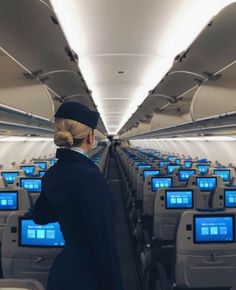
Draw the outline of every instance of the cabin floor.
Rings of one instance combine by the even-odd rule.
[[[109,161],[108,174],[108,183],[111,190],[115,194],[117,205],[116,228],[115,227],[118,253],[120,261],[120,264],[123,281],[124,289],[127,290],[136,290],[140,289],[139,282],[134,255],[133,249],[132,248],[132,244],[129,233],[127,220],[125,212],[124,202],[121,190],[121,181],[118,170],[115,158],[111,156]]]

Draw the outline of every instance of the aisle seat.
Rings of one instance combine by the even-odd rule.
[[[17,211],[27,210],[31,208],[33,203],[32,204],[32,199],[28,192],[23,188],[9,188],[5,189],[0,189],[0,241],[1,243],[2,239],[3,232],[5,228],[8,216],[12,213],[12,212]]]
[[[157,176],[148,176],[146,179],[144,183],[143,192],[143,197],[142,201],[143,205],[143,213],[144,215],[153,216],[154,210],[154,203],[156,194],[158,189],[164,187],[168,188],[171,187],[175,187],[177,182],[177,177],[174,175],[161,175]]]
[[[131,182],[133,186],[132,187],[133,190],[136,191],[137,191],[137,180],[140,173],[139,173],[140,171],[145,169],[148,170],[152,169],[152,166],[146,162],[142,163],[144,164],[139,164],[135,166],[133,166],[132,171],[132,178]]]
[[[170,188],[168,189],[164,188],[160,188],[157,193],[155,198],[154,207],[154,212],[153,235],[155,239],[166,241],[173,241],[175,238],[177,227],[182,213],[187,210],[191,209],[204,208],[204,201],[200,193],[200,190],[196,187],[189,188],[183,187],[185,188]]]
[[[150,169],[144,169],[142,168],[138,170],[137,178],[136,193],[136,198],[138,201],[142,200],[143,190],[144,182],[147,176],[150,175],[154,176],[155,175],[161,174],[161,170],[157,167],[153,167]]]
[[[16,212],[9,215],[4,233],[3,232],[2,249],[2,259],[3,277],[6,278],[29,279],[35,279],[42,283],[46,288],[46,284],[49,271],[55,258],[61,251],[64,244],[64,240],[58,223],[51,223],[47,225],[36,225],[30,217],[25,216],[26,212],[22,211],[23,212]]]
[[[175,280],[176,286],[191,288],[205,288],[210,287],[213,289],[220,287],[230,287],[236,284],[236,252],[235,227],[236,209],[228,209],[224,211],[202,211],[191,210],[183,212],[179,225],[176,238],[175,273]]]

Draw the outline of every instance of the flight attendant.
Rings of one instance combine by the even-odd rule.
[[[45,224],[58,221],[65,240],[65,246],[62,251],[56,258],[49,274],[47,290],[123,290],[118,259],[114,235],[114,205],[112,196],[105,179],[95,164],[89,159],[87,154],[91,150],[94,143],[94,129],[96,128],[99,117],[98,113],[90,110],[85,106],[77,102],[70,101],[61,105],[55,115],[55,130],[54,143],[61,148],[57,150],[56,157],[58,160],[55,165],[50,168],[43,177],[42,186],[42,192],[35,205],[33,211],[33,219],[36,224]]]

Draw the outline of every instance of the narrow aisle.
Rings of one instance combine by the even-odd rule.
[[[118,171],[116,161],[113,157],[110,158],[108,174],[108,181],[111,191],[115,193],[117,204],[116,229],[116,235],[118,252],[119,256],[122,275],[124,287],[125,290],[138,290],[139,288],[138,276],[136,270],[135,260],[134,258],[132,246],[129,234],[127,221],[125,211],[123,199],[121,189],[121,182]]]

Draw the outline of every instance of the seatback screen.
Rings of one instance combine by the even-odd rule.
[[[196,177],[196,184],[198,188],[202,191],[211,191],[217,187],[217,178],[215,177]]]
[[[173,182],[171,177],[153,177],[151,180],[151,185],[152,191],[156,191],[159,188],[168,187],[172,187]]]
[[[57,162],[56,161],[55,159],[51,159],[50,162],[51,165],[53,165]]]
[[[224,191],[224,206],[227,208],[236,208],[236,189],[230,189],[232,190],[226,189]]]
[[[43,177],[46,172],[45,170],[40,170],[39,172],[39,176]]]
[[[168,174],[172,174],[173,172],[176,168],[180,168],[180,165],[168,165],[167,168],[167,172]]]
[[[162,168],[164,168],[162,167],[166,164],[169,164],[171,162],[167,161],[160,161],[159,163],[159,167]]]
[[[26,176],[30,176],[35,174],[35,166],[20,166],[20,170],[21,168],[24,172]]]
[[[4,176],[8,184],[13,184],[17,176],[19,176],[19,172],[1,172],[1,176]]]
[[[20,181],[20,187],[25,188],[29,192],[40,193],[42,190],[42,179],[40,178],[21,178]]]
[[[39,161],[40,162],[36,161],[38,162],[34,162],[34,164],[39,166],[41,169],[46,170],[47,170],[47,162],[43,162]]]
[[[188,209],[193,208],[193,191],[191,190],[166,190],[165,195],[165,207],[168,209]]]
[[[181,160],[179,159],[175,159],[175,163],[178,164],[180,164]]]
[[[33,220],[28,218],[20,218],[19,221],[19,245],[21,246],[34,247],[62,247],[65,245],[64,238],[60,229],[59,223],[58,222],[52,223],[50,223],[46,225],[39,225],[35,224]]]
[[[138,168],[141,169],[151,169],[151,165],[138,165]]]
[[[147,176],[151,176],[155,175],[160,174],[160,170],[144,170],[143,173],[143,178],[144,182]]]
[[[201,174],[205,174],[208,170],[210,166],[211,165],[196,165],[196,166],[199,170]]]
[[[206,216],[202,215],[196,215],[198,216],[194,216],[194,242],[197,243],[230,243],[235,242],[235,234],[234,215],[213,215],[215,216],[210,215]]]
[[[0,211],[11,211],[18,210],[18,191],[0,191]]]
[[[196,172],[196,170],[179,170],[178,175],[179,182],[180,181],[188,181],[188,180],[190,176],[195,174]]]
[[[184,167],[187,168],[191,168],[192,164],[192,161],[187,160],[185,161],[184,162]]]
[[[222,180],[225,181],[230,181],[231,179],[231,177],[230,170],[223,170],[216,169],[212,172],[216,175],[221,176]]]

